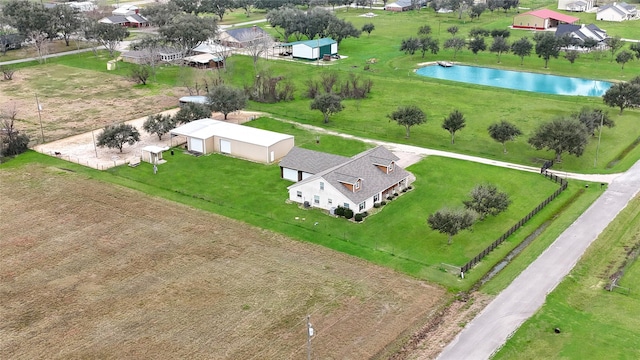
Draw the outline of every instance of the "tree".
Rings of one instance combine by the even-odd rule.
[[[251,31],[249,32],[244,32],[242,36],[238,40],[244,44],[244,49],[246,52],[251,57],[253,61],[254,71],[257,75],[257,63],[260,58],[265,53],[273,47],[273,41],[271,37],[267,34],[261,31]]]
[[[317,110],[321,111],[324,117],[324,124],[328,123],[330,116],[343,110],[344,108],[341,102],[342,101],[341,97],[335,94],[331,93],[325,93],[316,96],[312,102],[310,106],[310,110]]]
[[[69,46],[69,42],[70,36],[80,29],[80,19],[77,14],[75,10],[69,6],[56,6],[51,9],[52,13],[53,12],[52,16],[54,20],[55,24],[55,28],[58,34],[62,35],[65,42],[66,46]]]
[[[586,127],[575,118],[557,118],[549,122],[541,124],[535,131],[533,135],[528,139],[528,143],[538,150],[545,149],[555,151],[555,161],[559,162],[563,161],[561,157],[564,152],[572,154],[578,157],[582,155],[587,144],[590,136]]]
[[[276,30],[283,38],[287,43],[291,35],[294,35],[297,41],[301,41],[304,30],[307,14],[303,11],[301,9],[289,7],[283,7],[270,10],[265,17],[274,30]],[[278,31],[279,27],[283,32]]]
[[[502,53],[506,53],[510,51],[510,46],[505,38],[501,36],[496,36],[493,38],[493,42],[489,50],[492,52],[497,53],[498,63],[502,62],[500,58]]]
[[[155,115],[150,115],[144,123],[143,126],[143,130],[150,134],[156,134],[159,140],[162,140],[162,136],[167,133],[174,128],[175,128],[176,122],[175,118],[170,115],[164,114],[157,114]]]
[[[424,112],[418,107],[414,105],[407,106],[399,106],[397,110],[386,116],[400,125],[406,127],[406,138],[410,138],[410,128],[413,126],[422,124],[426,122],[426,116]]]
[[[579,56],[579,52],[575,50],[568,50],[569,51],[566,51],[564,56],[572,65],[575,61]]]
[[[451,48],[454,49],[454,59],[456,58],[457,54],[458,51],[465,47],[466,43],[465,39],[454,37],[447,39],[444,44],[444,48],[447,49]]]
[[[418,35],[421,36],[426,36],[430,34],[431,34],[431,26],[427,25],[422,25],[418,30]]]
[[[473,38],[476,37],[486,37],[490,35],[490,31],[486,29],[478,27],[473,27],[469,32],[469,37]]]
[[[404,51],[406,55],[407,54],[414,55],[416,51],[420,49],[421,45],[420,43],[420,39],[412,37],[411,37],[407,39],[403,39],[401,44],[400,51]]]
[[[247,17],[250,17],[251,13],[251,11],[255,3],[255,0],[234,0],[234,6],[237,8],[242,9],[244,10]]]
[[[615,59],[617,63],[622,65],[622,70],[623,70],[626,63],[632,60],[634,56],[632,52],[625,50],[622,51],[616,55],[616,59]]]
[[[579,113],[575,113],[571,115],[574,118],[581,122],[586,127],[588,132],[591,136],[595,136],[595,131],[602,126],[606,126],[610,128],[615,126],[615,122],[609,117],[607,113],[600,109],[591,109],[584,107]]]
[[[533,46],[533,44],[525,37],[522,38],[514,42],[511,46],[511,51],[516,55],[520,57],[521,61],[521,66],[523,65],[523,61],[525,56],[530,56]]]
[[[368,24],[364,24],[362,28],[362,32],[366,32],[368,35],[369,36],[372,31],[375,30],[375,25],[372,23],[366,23]]]
[[[122,123],[115,125],[109,125],[104,128],[102,133],[99,134],[97,140],[97,146],[101,147],[116,148],[121,152],[124,144],[127,143],[133,145],[140,140],[140,135],[137,129],[131,125]]]
[[[487,9],[487,5],[483,3],[479,3],[471,6],[470,11],[470,15],[471,19],[478,18],[479,20],[480,15]]]
[[[475,223],[477,216],[474,212],[462,209],[457,210],[444,208],[428,216],[427,222],[431,229],[448,235],[448,244],[452,244],[452,238],[461,231],[471,227]]]
[[[222,21],[225,13],[230,10],[232,10],[235,6],[233,0],[200,0],[200,6],[198,7],[198,11],[201,12],[211,13],[217,15],[220,21]]]
[[[172,22],[174,17],[183,11],[178,7],[174,1],[170,1],[167,3],[158,3],[146,4],[149,6],[142,7],[139,12],[146,18],[147,18],[151,25],[158,27],[166,26]]]
[[[148,79],[151,75],[153,70],[152,70],[151,66],[144,64],[134,64],[130,69],[130,78],[138,84],[146,85]]]
[[[513,141],[518,136],[522,134],[522,133],[516,126],[509,122],[502,120],[501,122],[492,124],[488,127],[488,131],[491,138],[503,145],[503,153],[507,154],[507,151],[505,143],[508,141]]]
[[[0,65],[0,71],[3,75],[3,79],[6,80],[12,80],[14,74],[16,70],[12,67],[7,65]]]
[[[581,47],[582,47],[589,50],[589,51],[597,46],[598,46],[599,42],[596,40],[591,38],[587,38],[582,42]]]
[[[477,62],[477,56],[478,52],[486,50],[487,47],[485,42],[484,37],[475,37],[469,41],[468,46],[475,56]]]
[[[156,67],[160,59],[160,53],[162,49],[166,46],[164,38],[156,34],[151,35],[144,35],[132,43],[130,46],[131,49],[140,51],[144,51],[146,55],[144,59],[142,59],[141,63],[150,65],[151,69],[151,74],[155,74]]]
[[[605,42],[608,47],[610,52],[611,52],[611,57],[610,62],[613,62],[614,56],[617,51],[621,49],[624,45],[624,43],[619,36],[612,36],[614,37],[609,37],[605,39]]]
[[[634,52],[636,59],[639,59],[640,61],[640,42],[635,42],[630,45],[629,49]]]
[[[510,31],[507,29],[494,29],[490,31],[490,36],[493,38],[498,37],[502,37],[505,39],[509,37],[510,35]]]
[[[0,127],[3,131],[0,131],[0,155],[5,157],[18,155],[26,151],[30,140],[27,135],[17,130],[14,123],[17,116],[17,112],[15,108],[5,109],[0,114]]]
[[[40,4],[23,0],[12,1],[6,4],[3,9],[3,14],[9,18],[12,26],[14,27],[33,44],[37,51],[39,60],[42,61],[44,58],[47,40],[55,36],[56,32],[55,24],[53,15],[53,11],[49,11]]]
[[[470,199],[463,201],[466,209],[471,210],[478,214],[479,219],[482,220],[488,215],[495,216],[501,212],[505,211],[511,203],[508,195],[504,192],[499,191],[495,185],[489,184],[484,185],[477,185],[470,193]]]
[[[454,144],[454,138],[456,132],[462,129],[466,126],[466,121],[462,113],[456,109],[452,112],[451,112],[449,116],[445,118],[442,124],[442,128],[448,131],[451,135],[451,144]]]
[[[111,58],[115,58],[115,52],[120,42],[124,40],[129,34],[128,30],[121,26],[116,24],[96,23],[94,26],[94,33],[96,40],[108,50]]]
[[[542,32],[534,34],[534,41],[536,42],[535,49],[536,54],[541,58],[545,59],[545,70],[548,66],[548,63],[551,57],[558,58],[560,49],[561,47],[561,43],[558,38],[556,38],[554,34],[549,32]]]
[[[457,26],[452,26],[448,28],[447,27],[447,32],[451,34],[453,38],[458,33],[459,29]]]
[[[488,8],[490,12],[492,12],[503,7],[504,1],[502,0],[487,0],[486,5],[487,3],[487,8]]]
[[[433,38],[429,36],[420,39],[420,49],[422,54],[422,58],[424,58],[426,52],[428,51],[435,55],[436,54],[438,53],[439,49],[439,44],[438,40]]]
[[[164,26],[159,29],[159,34],[164,38],[165,42],[173,45],[178,48],[186,55],[193,49],[214,36],[217,30],[217,26],[214,18],[210,17],[206,18],[202,18],[195,15],[187,14],[179,14],[174,17],[171,23]]]
[[[177,124],[183,124],[188,123],[195,120],[203,119],[211,117],[211,109],[204,105],[195,103],[185,103],[180,109],[174,116],[174,122]]]
[[[616,83],[609,88],[603,96],[603,100],[605,104],[611,107],[620,107],[620,114],[622,114],[623,110],[630,107],[640,105],[640,84],[636,84],[632,82],[624,82],[622,83]]]
[[[357,38],[361,35],[361,30],[355,28],[351,22],[346,21],[342,19],[335,18],[335,15],[334,18],[330,20],[326,28],[325,33],[330,37],[337,42],[338,46],[339,46],[342,40],[350,37]]]
[[[224,113],[224,120],[227,120],[227,115],[232,112],[242,109],[246,106],[247,98],[245,94],[242,90],[224,84],[218,85],[212,88],[207,95],[207,103],[212,111]]]

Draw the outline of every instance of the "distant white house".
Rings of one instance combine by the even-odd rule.
[[[374,204],[386,199],[389,195],[400,192],[409,186],[411,174],[395,163],[399,158],[383,146],[379,146],[348,158],[294,147],[280,162],[281,177],[297,182],[287,188],[290,201],[331,211],[339,206],[351,209],[357,214],[373,208]]]
[[[595,0],[558,0],[558,9],[563,10],[577,12],[585,12],[589,11],[593,8],[595,4]]]
[[[582,46],[587,39],[595,40],[598,44],[597,48],[602,48],[606,47],[605,40],[607,39],[607,35],[606,31],[601,29],[594,24],[585,25],[585,24],[578,25],[568,24],[559,24],[555,33],[555,36],[559,38],[568,34],[575,41],[573,45],[569,46],[566,50],[576,50],[580,51],[585,49]]]
[[[117,15],[124,16],[137,14],[139,13],[139,9],[140,8],[135,5],[123,5],[119,7],[112,11],[112,15]]]
[[[98,6],[92,2],[86,1],[82,1],[84,2],[70,2],[64,3],[73,9],[80,12],[85,12],[92,11],[98,8]]]
[[[638,18],[638,14],[636,6],[628,4],[624,2],[618,3],[614,3],[607,5],[602,6],[598,8],[596,15],[596,20],[621,22],[621,21],[637,19]]]

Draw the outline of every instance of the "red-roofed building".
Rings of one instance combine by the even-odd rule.
[[[579,18],[560,13],[547,9],[540,9],[516,15],[513,20],[513,28],[543,30],[557,27],[557,25],[562,23],[573,24],[579,20]]]

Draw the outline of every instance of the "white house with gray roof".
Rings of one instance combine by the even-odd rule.
[[[331,210],[340,206],[351,209],[356,213],[364,212],[374,207],[374,203],[382,201],[389,195],[396,193],[409,186],[410,174],[395,163],[399,158],[383,146],[379,146],[348,158],[297,148],[292,149],[288,155],[284,157],[280,164],[282,171],[282,177],[294,181],[301,179],[296,183],[288,187],[289,200],[295,202],[327,210]],[[284,169],[292,170],[286,176]]]
[[[637,19],[638,18],[638,14],[636,6],[627,4],[628,3],[622,2],[618,3],[614,2],[614,3],[598,7],[596,15],[596,20],[609,21],[614,21],[619,22],[621,21]]]
[[[563,10],[577,12],[588,12],[593,9],[595,4],[595,0],[558,0],[558,9]]]

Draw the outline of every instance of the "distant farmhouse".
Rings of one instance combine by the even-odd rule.
[[[22,44],[25,40],[23,36],[19,34],[15,33],[15,34],[0,35],[0,52],[4,53],[8,50],[12,50],[21,48]]]
[[[572,50],[579,50],[587,39],[595,40],[598,44],[595,48],[602,48],[606,47],[605,41],[607,37],[606,31],[602,30],[594,24],[585,25],[559,24],[555,33],[555,37],[561,37],[568,34],[575,41],[574,44],[567,49]]]
[[[639,15],[636,6],[628,4],[624,2],[618,3],[614,3],[607,5],[602,6],[598,8],[596,15],[596,20],[621,22],[621,21],[638,19]]]
[[[249,43],[259,39],[264,39],[271,42],[272,40],[269,34],[261,28],[254,25],[254,26],[247,28],[229,29],[220,33],[217,40],[222,45],[234,48],[245,48]]]
[[[540,9],[516,15],[513,19],[513,28],[520,29],[545,30],[552,28],[556,28],[559,24],[572,24],[580,20],[577,18],[546,9]]]
[[[383,10],[395,12],[400,12],[417,9],[421,7],[426,5],[427,1],[425,0],[398,0],[398,1],[385,5]]]
[[[136,28],[149,26],[149,21],[143,16],[139,14],[139,8],[134,5],[124,5],[112,11],[112,16],[106,17],[98,21],[101,23],[114,24],[120,25],[126,27],[131,27]]]
[[[558,0],[558,9],[563,10],[577,12],[587,12],[593,9],[595,4],[595,0]]]
[[[379,146],[348,158],[295,147],[280,161],[281,177],[296,182],[288,188],[290,201],[331,211],[339,206],[351,209],[357,214],[373,208],[374,204],[386,199],[390,195],[400,192],[409,186],[411,174],[395,163],[399,158],[383,146]]]

